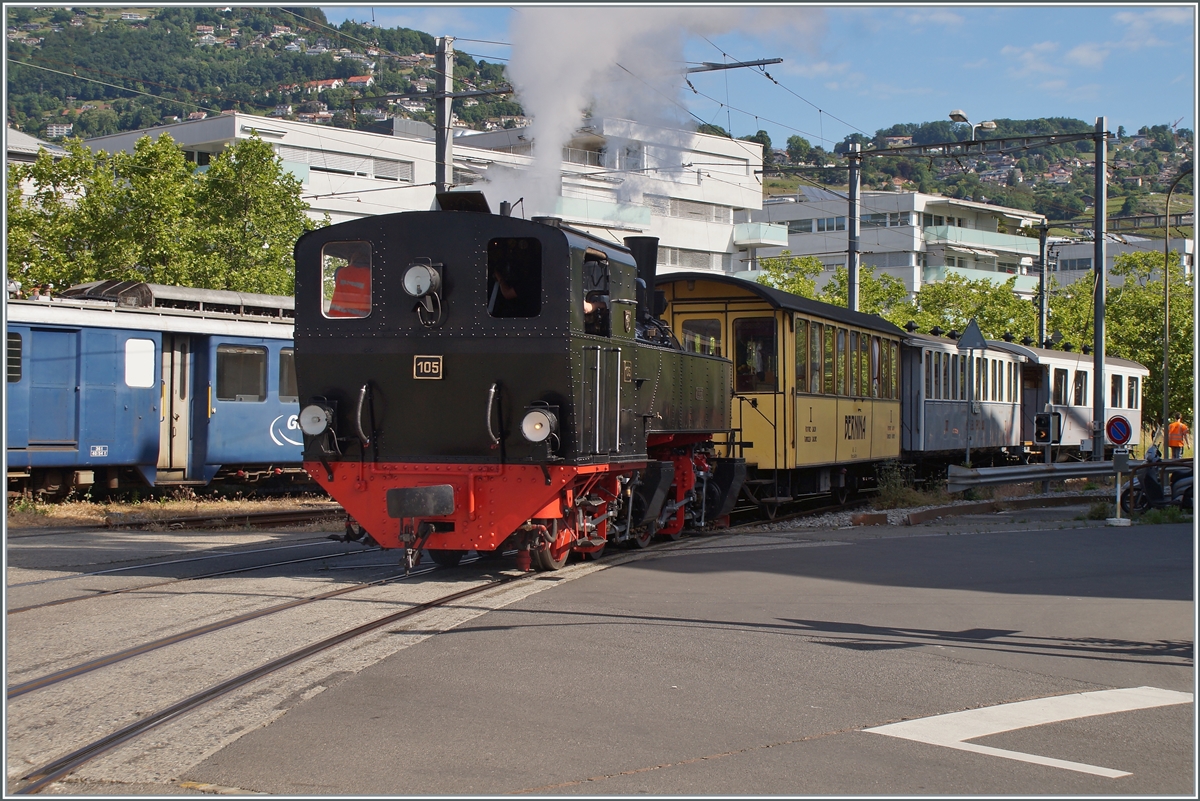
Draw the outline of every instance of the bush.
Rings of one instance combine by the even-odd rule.
[[[893,462],[881,464],[877,469],[878,495],[872,503],[872,507],[879,510],[934,505],[950,501],[945,489],[937,488],[922,491],[915,488],[911,465],[903,465]]]
[[[1091,520],[1105,520],[1116,515],[1112,504],[1105,502],[1098,502],[1091,505],[1086,515],[1086,519]]]
[[[1175,506],[1152,509],[1139,516],[1136,521],[1140,524],[1164,524],[1187,523],[1192,522],[1192,516]]]

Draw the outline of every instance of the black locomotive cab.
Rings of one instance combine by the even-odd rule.
[[[728,427],[729,360],[684,353],[663,323],[653,318],[656,238],[630,238],[624,247],[570,228],[551,218],[520,219],[497,215],[454,194],[440,196],[444,211],[402,213],[352,221],[307,233],[297,244],[296,370],[301,393],[306,465],[346,508],[364,502],[353,514],[384,545],[400,536],[370,482],[387,483],[391,518],[434,518],[445,548],[495,548],[513,529],[532,518],[558,519],[581,486],[581,475],[610,474],[612,496],[653,471],[647,467],[672,448],[692,449]],[[529,497],[501,513],[480,510],[507,483]],[[441,501],[409,492],[429,484],[437,477]],[[342,482],[350,482],[362,498],[341,495]]]

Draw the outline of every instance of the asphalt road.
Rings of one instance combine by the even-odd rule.
[[[1174,696],[1159,705],[1085,717],[1056,718],[1060,696],[1144,687],[1189,694],[1194,690],[1193,531],[1189,525],[981,531],[962,518],[947,526],[878,532],[878,538],[758,538],[756,547],[738,547],[733,540],[600,570],[498,609],[393,654],[292,708],[279,719],[239,738],[178,778],[188,783],[281,794],[395,795],[532,793],[558,795],[660,794],[787,795],[910,794],[1195,794],[1194,706]],[[1050,697],[1050,721],[1031,726],[1023,707],[1009,707],[1010,728],[969,741],[1001,752],[976,752],[865,731],[885,724]],[[1046,763],[1047,758],[1124,774],[1118,777]]]

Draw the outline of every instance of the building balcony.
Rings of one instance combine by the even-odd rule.
[[[1039,243],[1037,239],[1021,236],[950,226],[932,226],[923,228],[924,237],[926,245],[946,245],[1002,251],[1037,257],[1039,249]]]
[[[569,222],[587,225],[603,225],[641,231],[649,229],[651,221],[651,213],[649,207],[615,203],[586,198],[568,197],[559,197],[556,202],[554,214]]]
[[[762,247],[788,247],[788,229],[786,225],[753,222],[734,224],[733,242],[734,246],[755,248]]]
[[[927,266],[922,269],[922,283],[935,283],[943,281],[951,274],[955,274],[970,280],[988,280],[998,285],[1002,285],[1012,278],[1017,278],[1014,287],[1017,293],[1024,297],[1031,296],[1036,292],[1039,281],[1038,277],[998,271],[945,266]]]

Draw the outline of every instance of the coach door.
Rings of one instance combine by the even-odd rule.
[[[31,334],[32,344],[29,350],[30,400],[29,445],[36,446],[75,447],[78,441],[79,331],[32,329]]]
[[[158,466],[160,478],[181,480],[186,478],[190,445],[190,395],[192,391],[192,363],[191,340],[190,336],[163,334],[160,427],[160,448]]]

